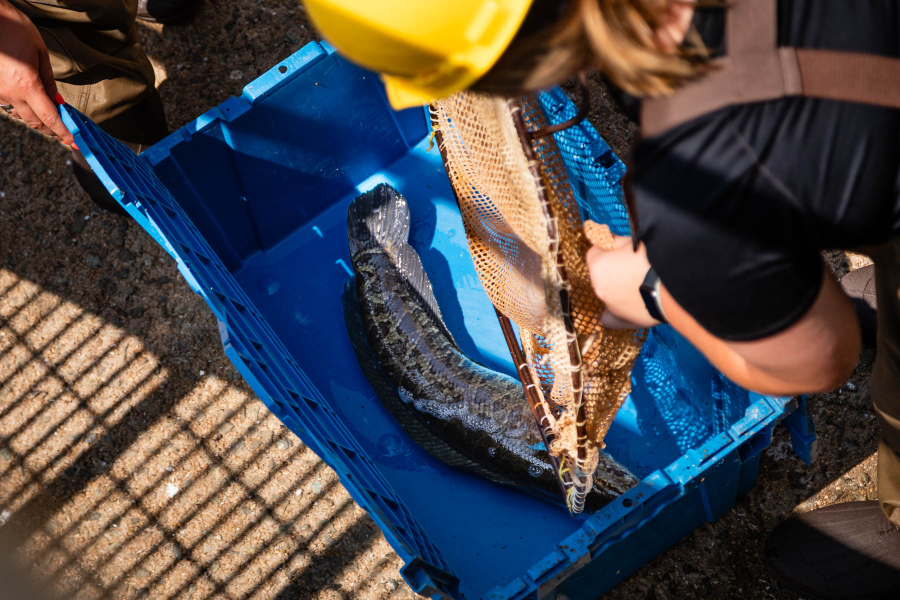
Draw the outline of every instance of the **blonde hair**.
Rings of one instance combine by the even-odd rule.
[[[514,94],[547,88],[585,70],[600,70],[615,86],[635,96],[656,97],[671,94],[685,81],[698,76],[709,68],[709,54],[695,29],[691,27],[683,44],[673,50],[664,48],[656,32],[664,21],[664,16],[677,4],[690,4],[696,7],[725,7],[721,0],[694,2],[687,0],[570,0],[570,4],[559,21],[534,31],[522,31],[494,66],[474,87],[479,90],[503,94]],[[536,7],[542,2],[555,2],[559,0],[537,0]]]

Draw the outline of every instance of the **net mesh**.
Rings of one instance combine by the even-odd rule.
[[[496,308],[518,326],[528,366],[540,384],[540,400],[546,411],[540,422],[552,453],[569,476],[568,499],[573,513],[581,510],[605,435],[617,411],[630,391],[630,372],[645,337],[645,331],[603,329],[599,319],[605,307],[592,291],[585,256],[590,244],[612,249],[614,239],[608,227],[589,221],[583,224],[580,207],[569,181],[560,151],[551,135],[530,140],[525,132],[547,127],[545,114],[532,96],[513,101],[474,92],[464,92],[437,102],[433,107],[433,122],[442,139],[442,150],[448,173],[459,203],[470,248],[481,283]]]

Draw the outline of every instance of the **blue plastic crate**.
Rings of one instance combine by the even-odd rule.
[[[428,122],[423,110],[390,111],[377,77],[340,59],[328,46],[309,44],[246,87],[242,93],[193,121],[137,158],[74,109],[62,107],[63,118],[96,172],[124,208],[172,255],[189,286],[204,297],[217,318],[225,352],[266,405],[337,473],[354,499],[369,512],[406,565],[402,573],[415,591],[438,598],[551,599],[561,590],[570,600],[596,598],[703,522],[720,517],[755,483],[760,452],[770,443],[773,426],[786,417],[797,450],[808,461],[814,436],[803,401],[761,397],[732,385],[670,327],[653,330],[633,372],[633,391],[608,432],[607,450],[644,481],[595,515],[571,519],[566,511],[509,488],[445,467],[415,445],[382,407],[359,370],[344,329],[339,292],[350,273],[345,226],[348,201],[384,180],[408,197],[413,218],[411,241],[422,257],[449,328],[465,352],[487,366],[515,374],[492,308],[483,292],[471,262],[460,217],[437,149],[430,146]],[[627,233],[627,216],[621,206],[619,182],[625,168],[587,123],[555,135],[585,214]],[[539,98],[553,123],[571,117],[576,109],[558,88]]]

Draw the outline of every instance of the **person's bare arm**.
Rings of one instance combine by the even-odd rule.
[[[861,345],[859,324],[851,303],[829,272],[826,272],[820,292],[814,304],[801,319],[785,330],[766,338],[744,342],[724,341],[709,333],[686,312],[662,286],[661,301],[666,315],[673,327],[689,340],[720,370],[734,382],[744,387],[763,394],[785,396],[826,391],[839,387],[847,380],[857,363]]]
[[[814,304],[801,319],[785,330],[769,337],[747,342],[733,342],[720,339],[708,332],[678,304],[661,285],[661,305],[671,325],[691,342],[724,374],[739,385],[759,393],[783,396],[824,391],[838,387],[848,378],[856,364],[861,346],[859,325],[851,303],[826,269],[821,290]],[[636,254],[632,249],[630,238],[618,238],[618,249],[606,252],[592,247],[588,254],[588,263],[595,292],[607,304],[607,311],[602,318],[603,325],[615,328],[652,326],[658,324],[647,312],[639,292],[639,287],[649,266],[643,246]]]
[[[13,106],[12,115],[21,119],[29,126],[45,134],[55,136],[67,144],[72,144],[74,139],[60,119],[55,100],[58,94],[47,49],[35,25],[22,13],[5,0],[0,0],[0,104]]]

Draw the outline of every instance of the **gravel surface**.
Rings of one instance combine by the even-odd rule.
[[[71,176],[66,150],[12,123],[0,121],[0,464],[0,526],[21,564],[71,598],[294,599],[413,598],[398,573],[401,563],[367,515],[350,498],[333,472],[271,415],[249,389],[222,352],[215,321],[200,298],[190,291],[167,254],[128,219],[96,209]],[[632,576],[606,597],[618,599],[799,598],[776,583],[760,558],[766,533],[789,514],[844,500],[874,498],[877,428],[865,384],[874,356],[866,352],[853,379],[839,391],[810,398],[819,433],[818,461],[808,468],[795,457],[782,430],[763,454],[758,485],[724,519],[704,525]],[[173,129],[241,91],[242,86],[312,39],[304,12],[294,2],[240,0],[203,4],[191,23],[167,27],[140,25]],[[594,82],[593,122],[621,156],[634,136],[633,126],[613,108],[599,82]],[[838,272],[864,264],[864,256],[827,255]]]

